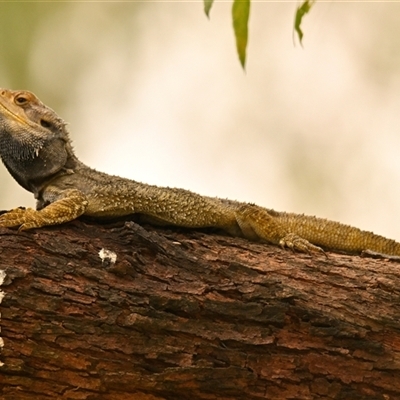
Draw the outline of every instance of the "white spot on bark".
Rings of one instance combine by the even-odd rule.
[[[6,274],[4,270],[0,270],[0,286],[2,285],[6,276]]]
[[[115,264],[117,257],[116,253],[110,250],[109,250],[102,248],[99,252],[99,256],[102,261],[102,263],[113,264]]]

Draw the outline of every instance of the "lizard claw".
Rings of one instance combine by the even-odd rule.
[[[279,243],[282,248],[286,247],[296,251],[304,252],[305,253],[318,252],[326,255],[325,251],[320,247],[313,244],[297,235],[293,233],[289,233],[280,240]]]

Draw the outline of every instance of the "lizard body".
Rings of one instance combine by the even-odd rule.
[[[151,223],[196,228],[212,227],[219,228],[234,236],[239,236],[254,240],[260,240],[302,251],[322,251],[322,248],[355,253],[369,250],[381,253],[400,256],[400,243],[390,239],[340,223],[310,216],[275,211],[251,204],[203,196],[183,189],[153,186],[96,171],[82,163],[75,155],[65,123],[53,110],[46,106],[31,92],[0,89],[0,157],[10,173],[21,186],[33,193],[37,201],[37,210],[16,208],[0,216],[0,227],[18,227],[23,230],[68,222],[82,215],[98,218],[108,218],[140,214]]]

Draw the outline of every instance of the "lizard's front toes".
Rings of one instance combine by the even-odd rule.
[[[289,233],[291,234],[288,234],[279,241],[279,244],[284,248],[286,247],[291,249],[294,250],[307,253],[313,252],[317,252],[325,254],[324,250],[318,246],[314,245],[307,240],[302,238],[294,233]]]
[[[27,210],[20,208],[16,208],[0,216],[0,227],[16,227],[21,225],[24,224],[26,218],[26,214]]]

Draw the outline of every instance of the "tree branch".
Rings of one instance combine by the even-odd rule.
[[[131,222],[100,225],[86,221],[75,221],[68,224],[26,232],[0,229],[0,267],[6,274],[3,290],[1,332],[4,342],[1,356],[0,391],[3,399],[152,399],[333,399],[393,399],[400,397],[400,266],[393,262],[329,253],[328,259],[321,255],[296,254],[277,247],[209,233],[141,226]]]

